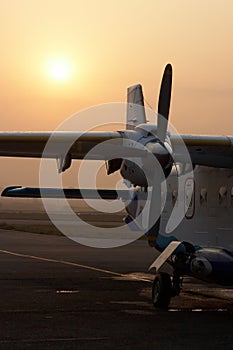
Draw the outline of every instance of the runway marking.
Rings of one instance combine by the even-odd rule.
[[[78,267],[99,272],[102,272],[106,274],[110,274],[112,275],[124,277],[124,274],[119,273],[108,270],[103,269],[81,264],[76,263],[62,260],[53,259],[49,258],[45,258],[38,256],[31,255],[3,250],[0,249],[0,252],[3,253],[19,257],[27,258],[32,259],[49,262],[56,263],[64,264],[66,265]]]
[[[0,253],[6,254],[18,257],[26,258],[31,259],[47,262],[62,264],[70,266],[73,266],[85,269],[103,273],[114,276],[120,277],[126,280],[134,280],[147,282],[152,283],[152,280],[148,277],[149,278],[140,277],[140,275],[129,274],[125,274],[95,267],[91,266],[67,261],[48,258],[20,253],[0,249]],[[199,312],[226,312],[233,311],[233,309],[223,308],[215,309],[194,309],[190,308],[186,309],[175,308],[171,308],[167,311],[174,312],[182,312],[186,311]],[[61,290],[56,293],[78,293],[78,291],[72,291]],[[47,341],[62,341],[62,339],[51,339]],[[0,340],[0,344],[8,341]],[[73,338],[69,341],[75,340],[80,338]],[[34,341],[43,341],[41,340],[36,340]],[[95,340],[93,338],[89,340]],[[27,341],[26,339],[21,341]],[[34,340],[28,340],[33,342]],[[205,296],[208,297],[208,295]]]
[[[121,277],[125,279],[126,278],[133,280],[145,281],[146,282],[151,282],[149,279],[137,276],[129,275],[116,272],[91,266],[87,265],[80,264],[63,260],[52,259],[50,258],[45,258],[38,256],[31,255],[20,253],[10,251],[6,250],[1,250],[0,248],[0,253],[2,253],[19,257],[32,259],[36,260],[49,262],[62,264],[72,266],[79,267],[85,269],[91,270],[96,272],[100,272],[111,275]]]
[[[56,293],[59,294],[73,294],[78,293],[81,291],[77,290],[57,290]]]
[[[216,308],[212,308],[198,309],[187,308],[181,309],[182,308],[178,309],[173,309],[171,308],[167,310],[170,312],[188,312],[186,311],[191,312],[207,312],[205,313],[210,312],[228,312],[232,309],[224,308],[225,309],[218,308],[220,309]]]
[[[72,341],[70,342],[77,341],[99,341],[111,339],[108,337],[95,337],[91,338],[86,337],[88,338],[58,338],[32,339],[24,339],[6,340],[0,340],[0,344],[4,344],[17,343],[21,342],[22,343],[26,343],[51,342],[63,342]]]

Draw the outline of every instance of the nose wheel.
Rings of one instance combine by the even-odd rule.
[[[155,277],[152,288],[152,301],[155,307],[160,308],[167,308],[170,302],[170,300],[172,296],[172,284],[171,279],[169,274],[165,273],[159,273],[155,275]]]

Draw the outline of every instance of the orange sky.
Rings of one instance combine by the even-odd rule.
[[[232,0],[214,1],[192,0],[126,0],[89,0],[85,1],[69,0],[42,0],[38,1],[28,0],[13,0],[0,2],[0,19],[1,23],[0,40],[1,45],[0,72],[1,94],[0,98],[1,130],[52,130],[67,117],[81,109],[103,102],[125,101],[127,86],[140,82],[143,86],[146,99],[152,107],[157,107],[157,98],[162,71],[166,63],[172,62],[174,70],[174,78],[171,113],[171,121],[180,133],[227,134],[233,135],[233,26],[232,22],[233,4]],[[69,61],[72,73],[68,80],[58,82],[52,79],[46,69],[48,62],[58,58]]]

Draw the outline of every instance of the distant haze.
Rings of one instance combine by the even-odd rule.
[[[118,0],[80,1],[72,0],[62,1],[52,0],[48,1],[14,0],[0,2],[1,29],[0,33],[1,53],[0,76],[1,94],[0,99],[1,131],[27,130],[42,131],[55,129],[63,120],[79,110],[96,104],[116,101],[125,102],[127,86],[140,82],[143,86],[146,100],[156,110],[160,81],[164,67],[168,62],[172,63],[174,70],[174,78],[171,111],[171,121],[180,133],[221,134],[233,135],[233,47],[232,43],[233,31],[232,19],[233,9],[233,0],[213,1],[189,0],[158,1],[150,0]],[[0,184],[4,185],[38,185],[38,161],[25,160],[1,159]],[[66,65],[67,71],[60,80],[48,70],[61,61]],[[71,187],[75,182],[75,168],[70,176]],[[105,186],[108,180],[104,179],[100,185]]]

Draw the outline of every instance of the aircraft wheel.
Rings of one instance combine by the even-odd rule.
[[[170,302],[170,301],[172,294],[172,285],[170,276],[166,273],[160,273],[155,276],[155,277],[152,288],[152,301],[155,307],[160,308],[167,308]]]

